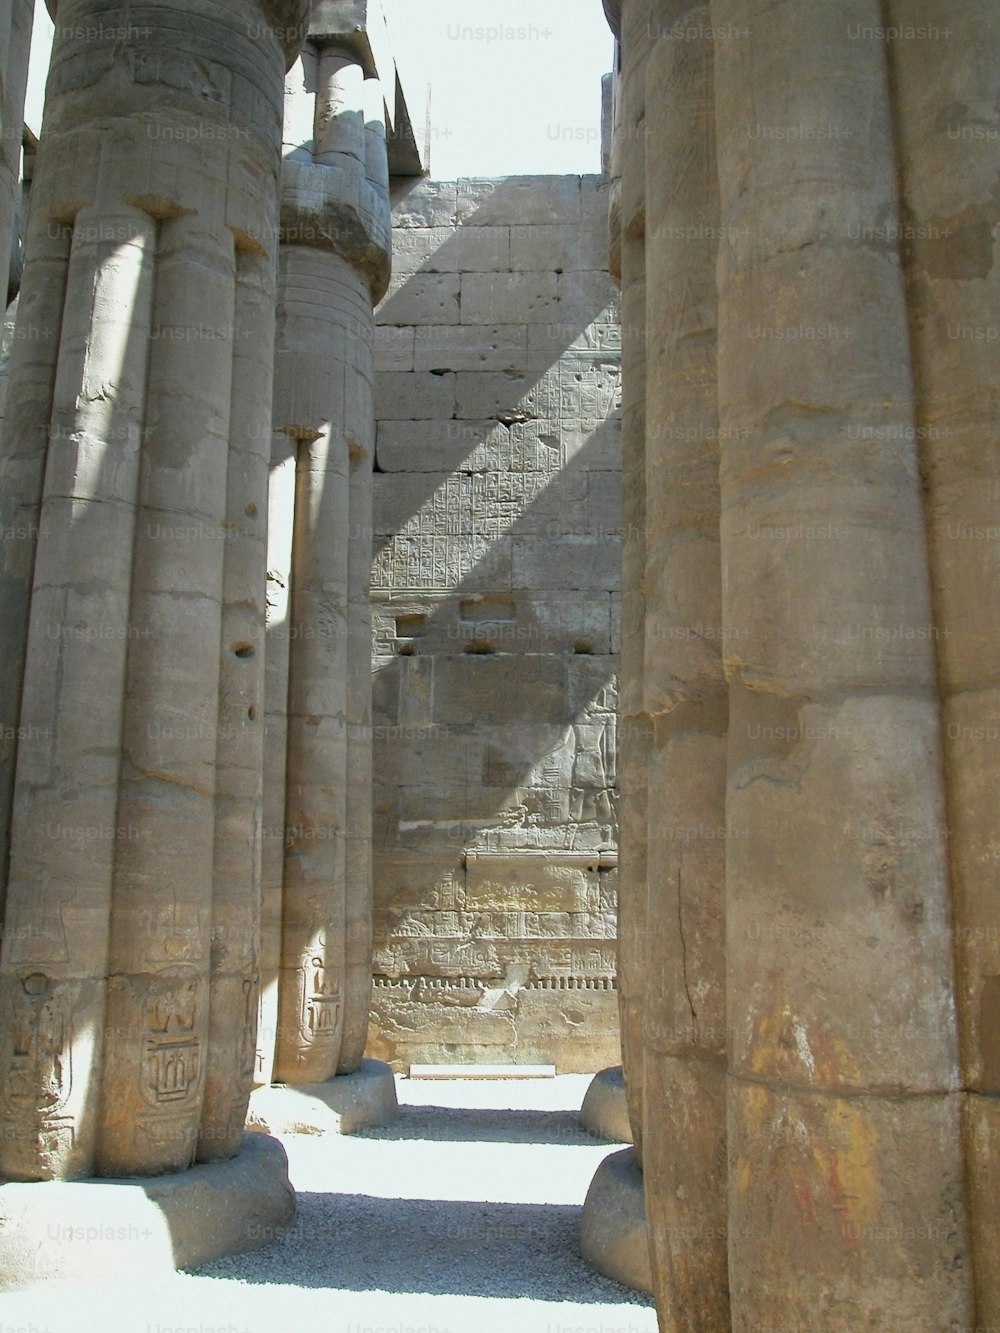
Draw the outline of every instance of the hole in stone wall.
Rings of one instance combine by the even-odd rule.
[[[237,642],[232,645],[232,650],[235,656],[241,659],[248,659],[255,656],[255,648],[251,643],[245,642]]]
[[[584,639],[578,639],[574,644],[573,650],[575,654],[586,655],[592,655],[595,651],[593,644],[589,641]]]
[[[255,705],[251,704],[248,708],[247,713],[248,719],[252,721],[256,720],[257,712]]]
[[[398,614],[395,618],[395,634],[397,639],[420,637],[425,634],[427,616],[423,613]]]
[[[495,653],[495,648],[489,640],[482,638],[478,638],[470,641],[463,651],[468,654],[476,654],[483,655]]]
[[[414,645],[410,642],[404,642],[399,647],[399,655],[414,655],[415,651]]]
[[[445,368],[432,368],[429,373],[436,376],[442,376],[450,372]]]

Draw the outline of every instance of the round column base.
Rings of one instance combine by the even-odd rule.
[[[223,1255],[254,1249],[273,1240],[295,1215],[295,1194],[289,1182],[285,1149],[272,1137],[246,1134],[238,1157],[226,1161],[195,1165],[187,1171],[154,1177],[96,1178],[69,1182],[9,1183],[0,1184],[0,1288],[22,1287],[44,1282],[158,1277],[180,1268],[196,1267]]]
[[[580,1122],[586,1130],[597,1138],[629,1144],[633,1142],[629,1119],[623,1070],[621,1066],[614,1066],[603,1070],[595,1075],[588,1088],[579,1115]]]
[[[580,1248],[584,1259],[598,1271],[634,1289],[653,1295],[642,1177],[637,1165],[634,1148],[627,1148],[608,1156],[599,1167],[592,1181],[585,1201],[580,1229]]]
[[[394,1074],[388,1065],[380,1061],[365,1059],[356,1072],[337,1076],[322,1083],[260,1087],[251,1092],[247,1126],[249,1130],[281,1134],[356,1133],[366,1128],[390,1123],[398,1114]]]

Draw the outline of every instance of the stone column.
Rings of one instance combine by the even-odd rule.
[[[960,1111],[935,660],[904,295],[898,248],[877,231],[899,224],[886,56],[882,43],[852,39],[854,25],[876,29],[884,15],[874,0],[832,6],[821,0],[776,8],[763,0],[714,0],[713,27],[734,34],[716,43],[716,94],[723,233],[718,274],[724,657],[730,688],[726,894],[729,1055],[729,1258],[733,1328],[860,1327],[889,1318],[896,1327],[942,1328],[972,1324],[959,1130]],[[737,642],[735,628],[748,623],[753,635]]]
[[[647,286],[645,655],[643,673],[645,706],[654,727],[648,769],[644,1091],[643,1162],[655,1296],[666,1328],[717,1329],[729,1326],[726,1226],[725,835],[727,697],[722,665],[716,266],[719,226],[711,24],[707,3],[661,0],[651,9],[646,112],[646,278]]]
[[[33,0],[0,0],[0,299],[5,307],[17,222],[17,208],[20,191],[20,169],[24,103],[32,26]]]
[[[271,498],[269,666],[267,711],[276,753],[266,781],[269,822],[284,830],[281,875],[277,837],[270,846],[265,913],[273,932],[268,964],[276,1037],[265,1031],[262,1040],[274,1043],[273,1072],[265,1053],[258,1076],[307,1089],[336,1112],[338,1093],[327,1081],[360,1068],[366,1039],[371,981],[371,633],[367,600],[371,550],[371,504],[374,437],[373,382],[374,307],[387,287],[392,249],[382,85],[366,75],[353,50],[315,33],[289,86],[283,171]],[[282,1123],[274,1098],[256,1096],[254,1115],[262,1124]]]
[[[645,207],[646,172],[645,79],[650,0],[626,0],[622,7],[622,60],[619,122],[614,141],[621,181],[620,200],[622,320],[622,444],[623,500],[622,637],[620,664],[619,774],[622,797],[622,818],[619,837],[618,983],[622,1030],[622,1056],[633,1141],[638,1161],[642,1163],[643,1085],[642,999],[645,987],[647,829],[646,824],[647,760],[651,728],[642,691],[645,648],[645,567],[646,345]]]
[[[925,0],[893,0],[886,9],[889,23],[922,36],[893,40],[888,48],[896,98],[896,132],[903,197],[902,240],[907,266],[911,341],[917,390],[916,432],[927,490],[936,647],[943,709],[945,761],[966,1157],[976,1302],[975,1326],[1000,1325],[1000,1273],[995,1262],[1000,1240],[1000,941],[997,907],[1000,896],[998,756],[1000,749],[1000,612],[996,592],[1000,561],[1000,430],[996,410],[997,360],[1000,343],[1000,279],[995,261],[997,147],[1000,135],[995,100],[1000,48],[995,10],[980,0],[963,0],[944,11]]]
[[[582,1254],[596,1269],[647,1292],[651,1289],[642,1184],[644,1104],[643,1008],[647,981],[647,813],[648,767],[652,730],[645,697],[644,666],[648,630],[645,599],[647,418],[646,411],[646,76],[652,0],[625,0],[608,14],[620,35],[621,51],[612,170],[621,183],[612,190],[611,272],[620,270],[622,339],[622,471],[623,475],[622,630],[620,661],[620,710],[618,771],[621,796],[619,835],[618,950],[617,976],[625,1092],[633,1147],[606,1158],[593,1178],[584,1207],[580,1233]]]
[[[13,1180],[164,1173],[238,1152],[249,1087],[257,981],[266,449],[258,423],[269,411],[282,72],[295,49],[303,15],[298,5],[157,3],[114,27],[92,0],[64,0],[59,18],[38,164],[0,478],[3,512],[32,534],[14,550],[4,546],[0,594],[6,649],[0,688],[4,733],[18,737],[9,829],[9,869],[0,987],[1,1094],[0,1171]]]

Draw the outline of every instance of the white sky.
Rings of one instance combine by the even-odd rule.
[[[599,0],[383,0],[401,78],[418,140],[422,141],[428,83],[431,87],[431,168],[434,178],[451,179],[460,176],[600,172],[601,77],[613,67],[613,40]]]
[[[423,143],[428,84],[431,88],[431,170],[437,180],[466,176],[600,172],[601,76],[613,67],[613,41],[599,0],[383,0],[399,69],[418,141]],[[52,24],[41,0],[37,2],[26,117],[29,126],[38,133]]]

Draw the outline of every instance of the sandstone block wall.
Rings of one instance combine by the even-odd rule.
[[[410,184],[394,203],[393,284],[377,315],[375,542],[373,573],[375,834],[374,1021],[368,1052],[403,1067],[412,1062],[553,1062],[561,1071],[598,1069],[620,1058],[616,993],[616,731],[621,525],[619,422],[620,333],[615,290],[607,274],[607,184],[601,177],[566,176]]]

